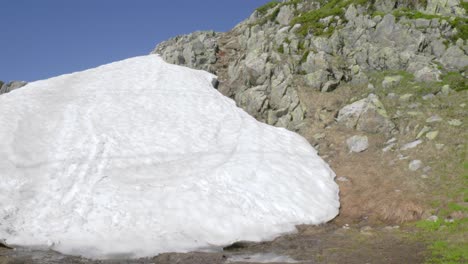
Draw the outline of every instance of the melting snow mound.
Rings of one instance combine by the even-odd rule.
[[[241,240],[258,241],[272,238],[283,233],[294,231],[297,224],[320,224],[337,216],[339,206],[337,185],[333,181],[334,173],[304,138],[292,132],[258,122],[213,88],[214,74],[165,63],[158,55],[149,55],[113,63],[89,70],[31,83],[25,87],[0,97],[0,239],[11,245],[43,247],[69,254],[95,258],[107,258],[122,256],[134,258],[154,255],[164,252],[182,252],[215,248]]]

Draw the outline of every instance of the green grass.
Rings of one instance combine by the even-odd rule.
[[[442,82],[443,84],[447,84],[451,87],[450,88],[456,91],[460,91],[467,90],[468,88],[468,82],[467,78],[463,76],[458,72],[449,72],[447,73],[442,75]]]
[[[467,190],[468,178],[467,173],[468,167],[465,152],[462,152],[460,157],[463,162],[458,166],[462,171],[460,177],[442,179],[445,184],[440,186],[440,193],[433,193],[437,200],[431,203],[439,218],[436,222],[424,220],[419,221],[413,224],[419,230],[418,237],[427,243],[426,264],[468,263],[468,244],[466,240],[466,234],[468,234],[468,218],[455,219],[451,222],[444,220],[455,213],[462,213],[466,214],[468,210],[467,206],[462,205],[462,201],[467,198],[463,192]],[[442,198],[438,196],[442,194]]]
[[[280,45],[277,50],[280,54],[284,54],[284,49],[283,45]]]
[[[452,40],[456,40],[460,38],[463,39],[468,39],[468,19],[461,17],[455,17],[453,20],[451,17],[447,17],[438,15],[428,14],[422,13],[422,12],[407,8],[401,8],[393,11],[393,15],[398,19],[405,17],[409,19],[420,19],[418,18],[429,19],[438,18],[442,20],[446,20],[451,26],[453,28],[457,29],[457,34],[452,37]],[[463,6],[466,10],[466,3],[463,3]]]
[[[267,13],[268,11],[269,10],[275,7],[279,4],[281,3],[278,1],[272,1],[270,2],[269,2],[262,6],[256,9],[259,13],[263,15]]]
[[[464,261],[468,261],[468,243],[462,243],[455,245],[449,243],[445,241],[438,240],[432,243],[428,248],[431,253],[429,257],[426,261],[426,263],[435,264],[452,264],[467,263]]]
[[[344,0],[331,0],[320,8],[316,10],[312,10],[301,15],[296,17],[292,20],[292,24],[301,24],[301,28],[299,29],[298,33],[305,36],[311,31],[317,36],[327,34],[326,30],[325,32],[326,25],[320,23],[320,19],[322,19],[331,16],[338,16],[343,17],[344,13],[344,8],[351,4],[352,0],[342,1]]]
[[[417,19],[421,18],[426,19],[440,18],[442,16],[427,14],[423,13],[418,11],[412,10],[408,8],[402,8],[394,11],[393,10],[393,14],[397,19],[402,17],[406,17],[410,19]]]

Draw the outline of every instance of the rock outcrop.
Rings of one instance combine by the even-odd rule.
[[[6,93],[10,92],[14,90],[22,87],[26,85],[27,83],[28,82],[20,81],[12,81],[8,83],[6,83],[0,82],[0,95]]]
[[[415,80],[421,82],[435,82],[440,80],[442,72],[440,69],[465,73],[468,63],[468,44],[466,39],[456,38],[460,32],[451,16],[456,16],[465,24],[465,11],[458,0],[445,1],[431,0],[425,5],[420,1],[379,0],[361,5],[356,5],[349,1],[342,7],[342,13],[322,17],[316,21],[306,21],[300,17],[316,17],[328,11],[327,2],[322,5],[317,1],[306,0],[302,1],[284,1],[269,9],[256,11],[247,19],[227,33],[197,32],[171,39],[158,45],[152,53],[158,53],[169,62],[209,71],[218,75],[220,83],[218,89],[224,94],[233,98],[239,106],[260,120],[273,125],[294,129],[301,126],[307,114],[305,102],[300,93],[301,89],[331,92],[343,85],[369,85],[369,73],[376,71],[406,71],[415,76]],[[392,80],[384,86],[393,87],[398,86],[398,81]],[[315,25],[305,29],[309,22]]]

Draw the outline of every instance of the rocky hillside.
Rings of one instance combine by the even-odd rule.
[[[294,1],[272,2],[258,9],[246,20],[227,33],[199,32],[171,39],[158,45],[153,52],[161,54],[167,61],[213,72],[220,77],[219,90],[226,95],[233,97],[240,106],[259,119],[270,124],[295,129],[299,128],[308,113],[301,90],[313,90],[329,93],[345,85],[355,85],[381,87],[381,83],[370,82],[373,73],[385,71],[404,71],[413,75],[416,82],[435,82],[456,77],[462,81],[468,64],[466,36],[467,32],[465,10],[459,1],[443,1],[429,0],[424,7],[424,1],[382,1],[334,0],[330,1]],[[386,87],[394,85],[399,77],[395,77],[382,85]]]
[[[467,14],[468,2],[456,0],[376,0],[372,1],[352,0],[293,0],[281,2],[273,1],[259,8],[247,19],[228,32],[198,32],[173,38],[158,45],[153,51],[169,62],[212,72],[219,76],[218,90],[236,101],[238,105],[261,121],[296,131],[308,139],[336,172],[341,192],[341,215],[333,222],[347,227],[353,223],[361,227],[369,225],[410,223],[422,219],[421,225],[431,224],[444,227],[446,223],[458,223],[451,234],[436,233],[444,238],[443,243],[460,245],[456,233],[465,232],[468,203],[466,168],[467,136],[466,132],[468,92],[468,39]]]

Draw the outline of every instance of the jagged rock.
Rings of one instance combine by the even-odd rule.
[[[395,87],[400,83],[403,78],[401,75],[398,75],[394,76],[386,76],[383,81],[382,83],[382,87],[386,89]]]
[[[428,123],[439,122],[443,120],[440,116],[436,114],[437,115],[434,115],[426,119],[427,124]]]
[[[217,60],[216,54],[218,51],[218,39],[221,34],[213,31],[199,31],[187,35],[177,36],[159,44],[151,53],[154,54],[160,54],[164,60],[170,63],[187,66],[192,68],[204,70],[214,73],[216,70],[214,66]]]
[[[361,131],[372,133],[389,133],[396,127],[390,120],[384,107],[376,95],[370,94],[368,97],[353,103],[342,108],[338,113],[337,122],[342,124],[349,128],[354,128]]]
[[[320,19],[325,27],[334,28],[334,33],[329,36],[316,36],[312,32],[304,37],[300,33],[302,24],[291,25],[292,18],[321,7],[317,1],[300,1],[299,3],[276,6],[265,13],[255,12],[247,19],[226,33],[204,32],[197,32],[184,36],[180,36],[158,45],[153,53],[159,53],[169,62],[209,71],[219,75],[219,91],[235,100],[239,106],[250,111],[258,108],[259,100],[264,102],[256,117],[269,123],[278,125],[288,123],[288,127],[292,128],[299,124],[306,116],[305,109],[310,109],[310,105],[297,107],[308,100],[298,96],[299,86],[303,85],[319,90],[330,91],[346,84],[364,86],[369,82],[369,72],[387,70],[407,71],[415,75],[415,81],[426,82],[436,81],[440,79],[439,63],[444,67],[443,71],[464,71],[468,58],[466,54],[468,47],[463,40],[457,41],[457,45],[445,46],[449,37],[453,36],[453,28],[447,20],[442,18],[424,19],[413,19],[393,16],[393,9],[406,8],[423,11],[424,7],[417,1],[377,0],[373,3],[369,2],[347,6],[343,18],[338,16],[330,16]],[[459,0],[430,0],[426,12],[456,17],[461,5]],[[370,8],[387,13],[382,16],[371,16],[369,12]],[[249,90],[259,86],[265,86],[265,92],[255,92]],[[392,87],[398,84],[398,80],[386,82],[383,86]]]
[[[279,24],[284,25],[289,25],[291,21],[294,16],[294,12],[290,5],[286,5],[281,7],[279,12],[276,18],[276,20]]]
[[[339,81],[335,81],[331,80],[329,81],[327,81],[323,86],[321,90],[323,92],[330,92],[334,90],[339,86],[340,82]]]
[[[346,140],[347,145],[350,152],[355,152],[357,153],[365,151],[368,147],[369,145],[367,136],[360,136],[356,135],[352,137],[351,137]]]
[[[432,53],[438,58],[439,58],[445,53],[446,49],[447,49],[445,45],[441,39],[437,39],[432,41],[431,40],[430,46]]]
[[[310,52],[306,60],[302,65],[302,69],[306,72],[309,73],[313,73],[314,71],[321,70],[326,70],[330,68],[330,65],[329,60],[331,60],[331,56],[322,51],[321,51],[317,53]]]
[[[322,90],[321,89],[326,81],[327,82],[329,80],[330,74],[328,71],[324,70],[319,70],[312,73],[305,75],[305,81],[308,86],[318,90]]]
[[[460,16],[465,14],[465,10],[460,5],[460,0],[427,0],[427,6],[425,11],[428,13],[434,14],[449,15],[447,16],[454,15]]]
[[[7,83],[3,83],[0,87],[0,94],[2,94],[10,92],[14,90],[22,87],[26,85],[27,83],[28,82],[20,81],[14,81]]]
[[[426,138],[430,140],[433,140],[438,136],[439,132],[437,131],[432,131],[430,133],[429,131],[426,135]]]
[[[421,82],[432,82],[439,81],[441,72],[438,69],[429,67],[425,67],[415,72],[414,76],[416,81]]]
[[[259,54],[257,50],[253,50],[255,51],[249,53],[246,58],[245,63],[245,69],[248,77],[247,80],[251,85],[255,85],[262,84],[258,82],[258,81],[262,75],[264,75],[266,67],[268,56],[268,54],[266,53]]]
[[[420,144],[424,142],[421,140],[415,140],[415,141],[407,143],[408,144],[403,145],[400,149],[401,150],[406,150],[411,149],[416,147]]]
[[[418,134],[417,133],[416,139],[419,139],[420,138],[428,132],[429,132],[431,128],[427,126],[424,126]]]
[[[267,87],[264,85],[262,86],[258,86],[247,90],[237,95],[236,96],[240,106],[244,108],[248,113],[255,117],[258,117],[261,112],[262,109],[265,105],[265,101],[267,100],[266,91]]]
[[[463,70],[467,65],[468,67],[468,56],[466,56],[463,50],[462,50],[457,46],[450,46],[442,56],[440,60],[443,65],[447,68],[454,70]]]

